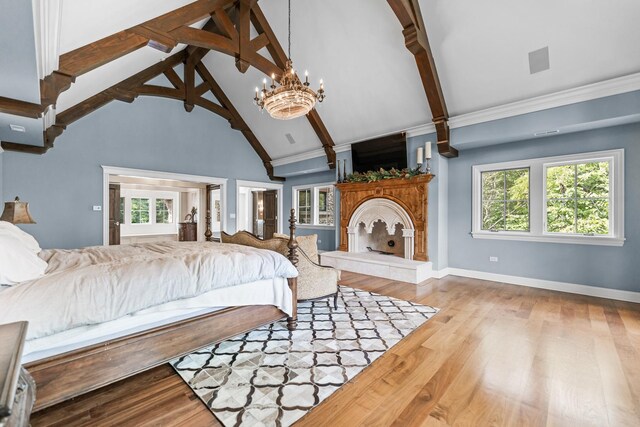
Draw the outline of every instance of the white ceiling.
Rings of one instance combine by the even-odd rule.
[[[501,0],[468,1],[460,0],[420,0],[421,9],[450,115],[454,116],[606,80],[640,71],[640,0],[629,0],[604,1],[600,0],[533,0],[523,1]],[[533,75],[529,75],[528,52],[549,46],[550,69]]]
[[[601,0],[521,0],[487,0],[480,2],[457,0],[419,0],[450,115],[455,116],[630,74],[640,72],[640,27],[640,0],[616,0],[615,5]],[[298,71],[309,70],[313,88],[324,78],[328,98],[317,109],[337,145],[408,129],[431,122],[431,116],[413,57],[405,47],[400,24],[386,1],[356,0],[295,0],[293,4],[293,58]],[[213,51],[203,60],[273,159],[321,148],[320,142],[305,118],[282,122],[260,113],[252,103],[253,90],[262,80],[262,74],[251,67],[245,75],[235,70],[234,59]],[[63,0],[59,52],[64,53],[187,4],[192,0]],[[82,76],[58,99],[58,113],[168,56],[148,46]],[[285,50],[287,37],[286,1],[260,0],[260,4]],[[549,46],[551,70],[529,75],[528,52]],[[291,145],[285,135],[290,133],[297,143]]]

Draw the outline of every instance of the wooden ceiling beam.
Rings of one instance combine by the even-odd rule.
[[[251,21],[258,33],[265,34],[269,42],[266,47],[274,61],[276,66],[280,69],[276,74],[282,75],[284,69],[286,68],[287,56],[284,50],[280,44],[265,16],[258,4],[255,4],[251,10]],[[336,165],[336,156],[334,148],[335,145],[333,140],[326,128],[316,109],[313,109],[306,117],[321,142],[327,158],[327,162],[330,169],[335,169]],[[256,57],[265,58],[258,54],[255,54],[254,61],[260,59]],[[264,72],[265,70],[253,64],[257,68]],[[271,75],[268,71],[266,74]]]
[[[438,151],[442,156],[451,158],[458,156],[458,151],[450,145],[448,121],[449,117],[443,93],[430,47],[424,22],[418,0],[387,0],[392,9],[402,26],[406,47],[414,56],[428,103],[432,113],[433,121],[438,139],[437,143]]]
[[[42,116],[43,111],[41,105],[18,100],[10,99],[11,98],[0,97],[0,113],[12,114],[24,117],[33,118],[38,118]]]

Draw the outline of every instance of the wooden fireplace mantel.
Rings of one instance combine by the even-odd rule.
[[[347,229],[350,219],[354,212],[360,205],[368,200],[376,198],[384,198],[398,203],[408,214],[413,222],[415,231],[414,248],[414,260],[421,261],[428,261],[427,245],[428,205],[428,185],[435,175],[426,174],[407,179],[391,179],[367,183],[340,183],[335,186],[340,192],[340,243],[339,250],[348,252],[348,236]]]

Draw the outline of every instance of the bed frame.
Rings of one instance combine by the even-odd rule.
[[[134,375],[206,346],[254,329],[286,318],[289,330],[295,329],[297,317],[297,278],[287,279],[293,295],[293,315],[289,317],[275,306],[249,306],[231,307],[132,334],[26,364],[25,367],[36,382],[36,401],[34,407],[34,412]],[[292,208],[290,217],[289,260],[297,266],[297,243],[295,237],[295,214]]]

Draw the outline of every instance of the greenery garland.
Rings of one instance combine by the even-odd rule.
[[[382,168],[376,171],[368,171],[364,173],[356,172],[349,174],[346,178],[346,182],[374,182],[389,179],[409,179],[426,173],[417,168],[406,168],[401,170],[393,168],[389,170],[386,170]]]

